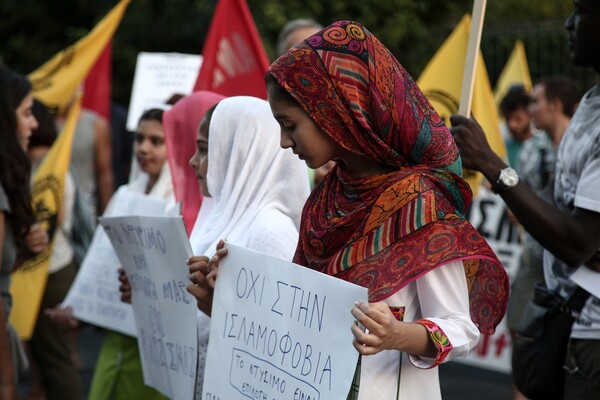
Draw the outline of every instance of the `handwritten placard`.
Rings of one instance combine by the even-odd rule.
[[[145,384],[155,388],[169,398],[185,400],[193,398],[195,384],[197,361],[197,339],[196,300],[185,290],[189,281],[186,261],[192,254],[190,243],[181,217],[131,217],[104,218],[100,220],[130,281],[132,288],[132,303]]]
[[[118,274],[117,270],[121,265],[108,238],[100,225],[96,230],[88,251],[63,303],[63,306],[72,306],[75,318],[105,328],[135,337],[136,333],[131,305],[124,303],[120,301]],[[129,191],[126,187],[122,187],[112,197],[104,214],[106,216],[141,215],[163,215],[166,204],[163,200],[150,197],[142,194]]]
[[[147,109],[163,104],[174,94],[180,94],[187,95],[191,93],[199,72],[203,56],[191,54],[171,53],[152,53],[142,52],[138,54],[127,121],[127,130],[135,131],[140,116]]]
[[[350,312],[356,300],[367,301],[367,289],[306,268],[233,245],[228,243],[229,254],[221,261],[213,303],[209,343],[202,398],[208,400],[249,398],[274,400],[285,399],[345,399],[349,391],[359,355],[352,345],[353,336],[350,329],[354,319]]]

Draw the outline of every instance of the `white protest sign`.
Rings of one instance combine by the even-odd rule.
[[[99,225],[77,275],[62,305],[72,307],[75,318],[102,327],[132,336],[136,336],[134,321],[131,306],[120,301],[118,274],[117,270],[121,265],[106,234]],[[104,214],[106,216],[135,215],[163,215],[166,202],[162,200],[132,192],[123,187],[116,192],[111,199]]]
[[[189,273],[186,260],[193,255],[183,221],[181,217],[131,217],[104,218],[100,220],[124,268],[132,286],[132,303],[145,384],[156,389],[171,399],[182,400],[192,399],[195,387],[197,359],[197,334],[196,301],[186,290]]]
[[[203,56],[177,53],[150,53],[142,52],[138,54],[127,121],[127,130],[135,131],[140,116],[147,109],[162,105],[174,94],[180,94],[187,95],[191,93],[199,72]]]
[[[590,293],[595,297],[600,298],[600,273],[589,268],[581,266],[571,275],[570,279],[574,281],[577,285],[581,287]]]
[[[203,400],[252,398],[273,400],[286,399],[345,399],[349,391],[357,363],[358,353],[352,345],[353,337],[350,328],[354,320],[350,310],[358,299],[367,302],[367,289],[303,267],[227,243],[229,254],[221,261],[213,302],[210,336],[202,395]]]

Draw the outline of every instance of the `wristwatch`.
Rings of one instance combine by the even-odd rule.
[[[499,194],[514,187],[518,184],[519,180],[519,176],[516,170],[510,167],[506,167],[500,171],[500,174],[496,182],[492,186],[492,191],[497,194]]]

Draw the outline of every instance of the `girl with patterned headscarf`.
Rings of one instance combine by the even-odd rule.
[[[461,160],[450,132],[410,76],[384,45],[358,22],[342,21],[333,24],[291,49],[272,64],[266,78],[271,109],[281,128],[281,146],[292,150],[313,169],[332,159],[337,164],[311,194],[303,210],[299,242],[293,262],[369,288],[369,304],[357,304],[351,312],[366,330],[353,326],[354,346],[362,356],[349,398],[370,399],[441,398],[437,365],[458,356],[465,356],[478,342],[479,332],[491,334],[504,315],[508,292],[508,282],[504,269],[484,239],[464,217],[473,195],[461,176]]]

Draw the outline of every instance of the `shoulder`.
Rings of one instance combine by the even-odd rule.
[[[292,235],[298,235],[298,230],[295,225],[293,220],[287,215],[276,209],[267,209],[258,213],[253,221],[250,231],[257,236],[266,236],[283,235],[287,236]]]
[[[9,202],[8,197],[4,189],[2,184],[0,182],[0,211],[9,212],[11,211]]]
[[[287,261],[291,261],[297,245],[298,237],[298,230],[291,218],[280,211],[275,209],[269,209],[259,213],[253,221],[250,228],[246,234],[248,238],[247,241],[249,248]]]

